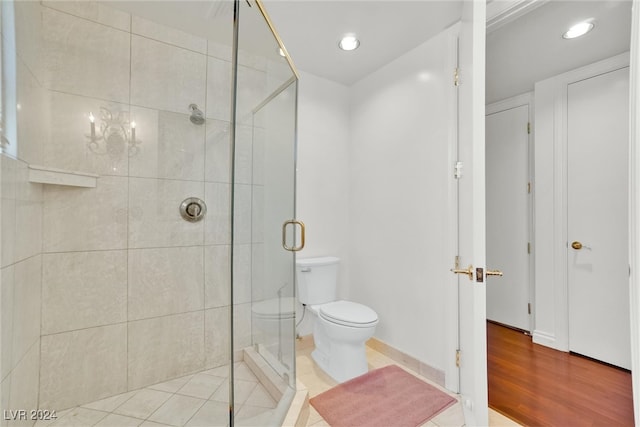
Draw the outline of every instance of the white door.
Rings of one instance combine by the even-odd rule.
[[[464,409],[466,425],[488,425],[487,367],[486,354],[486,308],[485,265],[485,164],[484,147],[485,95],[484,91],[485,67],[486,3],[482,0],[463,2],[463,16],[460,34],[459,49],[460,85],[458,91],[458,159],[461,163],[461,175],[457,182],[458,245],[459,269],[471,268],[471,277],[458,273],[459,348],[460,352],[459,375],[459,389]]]
[[[525,104],[486,115],[486,180],[487,266],[500,266],[505,276],[499,278],[487,277],[487,319],[528,331],[531,330],[529,310],[529,192],[528,141],[529,105]]]
[[[629,67],[621,69],[570,84],[568,90],[568,249],[569,350],[630,370],[631,365],[629,302],[628,227],[628,152],[629,130]]]

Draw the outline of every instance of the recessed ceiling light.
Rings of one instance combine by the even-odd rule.
[[[585,21],[574,25],[561,36],[565,39],[571,39],[579,37],[589,32],[594,28],[594,21]]]
[[[358,48],[360,43],[358,39],[357,39],[355,35],[347,35],[343,37],[339,43],[339,47],[343,50],[348,51],[354,50]]]

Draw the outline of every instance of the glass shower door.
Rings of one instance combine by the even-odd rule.
[[[286,57],[260,3],[243,1],[238,3],[238,23],[235,104],[233,195],[233,333],[234,351],[235,363],[233,395],[235,423],[239,425],[281,425],[295,391],[295,258],[293,250],[301,244],[300,225],[285,222],[295,219],[295,155],[297,76]],[[245,366],[262,376],[264,389],[242,392],[251,385],[243,383],[243,370]]]

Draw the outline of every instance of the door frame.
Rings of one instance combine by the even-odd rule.
[[[528,297],[531,308],[528,331],[530,333],[534,330],[535,320],[535,273],[534,269],[535,263],[535,257],[534,226],[535,200],[533,188],[535,187],[534,180],[534,166],[533,162],[534,154],[534,122],[535,118],[533,113],[534,103],[534,96],[533,92],[529,92],[512,97],[486,105],[485,117],[492,114],[523,106],[528,106],[528,121],[530,126],[530,130],[527,136],[527,157],[528,179],[531,186],[531,190],[529,194],[527,210],[528,216],[527,222],[528,226],[528,240],[531,249],[529,254],[528,261],[529,274],[528,275]]]
[[[640,188],[640,150],[638,146],[640,142],[640,127],[637,118],[640,113],[640,0],[633,0],[630,57],[630,106],[629,171],[629,253],[630,275],[630,302],[632,365],[632,376],[634,411],[636,424],[640,422],[640,279],[638,275],[640,268],[640,198],[637,193]]]
[[[568,152],[567,109],[569,84],[612,71],[629,66],[629,53],[624,53],[553,77],[535,84],[536,147],[535,158],[537,184],[535,188],[536,200],[535,237],[537,244],[537,260],[535,268],[536,285],[535,326],[533,333],[533,342],[563,351],[569,351],[569,321],[567,231],[568,222],[567,201],[568,176],[567,171]],[[553,159],[552,174],[544,172],[549,166],[549,159]]]

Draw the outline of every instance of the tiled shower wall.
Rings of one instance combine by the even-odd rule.
[[[36,78],[34,71],[39,65],[38,57],[33,54],[33,38],[38,33],[36,29],[28,30],[21,25],[22,30],[15,34],[12,27],[4,25],[4,20],[12,18],[3,8],[2,46],[3,66],[7,73],[15,75],[15,84],[16,101],[17,122],[5,128],[18,128],[16,133],[6,132],[7,140],[2,146],[0,158],[0,239],[2,243],[0,249],[0,305],[0,385],[0,407],[4,410],[9,408],[24,409],[37,408],[40,361],[40,326],[42,274],[42,237],[43,185],[28,182],[28,164],[41,163],[44,143],[44,132],[48,120],[45,105],[45,92]],[[21,24],[29,19],[29,10],[16,10],[15,17]],[[17,424],[5,419],[4,411],[0,420],[2,426]],[[16,58],[16,44],[24,47]],[[9,92],[9,88],[3,87],[4,95]],[[27,140],[34,141],[28,145],[21,142]]]
[[[25,341],[14,346],[14,356],[19,352],[30,374],[23,377],[18,362],[4,365],[5,345],[3,349],[2,379],[20,377],[20,389],[29,388],[30,401],[21,403],[20,408],[63,409],[228,362],[230,263],[230,151],[229,124],[231,85],[231,49],[94,2],[16,2],[17,28],[30,29],[16,49],[26,64],[18,79],[31,82],[38,90],[46,107],[22,126],[31,133],[19,142],[33,158],[14,160],[2,156],[3,244],[7,230],[16,230],[15,249],[2,252],[3,280],[3,317],[7,290],[15,302],[22,298],[34,312],[13,309],[13,336]],[[137,153],[97,154],[88,149],[89,112],[94,113],[98,130],[102,120],[101,107],[136,123]],[[38,185],[4,178],[5,172],[17,177],[26,176],[27,164],[99,174],[97,188]],[[251,262],[238,263],[234,324],[237,349],[250,344]],[[239,70],[252,96],[265,97],[266,74],[257,61],[246,61]],[[179,217],[178,206],[187,196],[204,198],[209,209],[205,221],[190,224]],[[243,167],[252,168],[251,127],[238,136],[239,177]],[[189,121],[188,105],[195,102],[206,114],[206,124],[198,127]],[[251,190],[236,193],[236,210],[251,212]],[[237,216],[237,230],[251,229],[251,214]],[[250,240],[236,252],[250,254]],[[30,334],[16,334],[16,327],[28,327]],[[28,214],[5,215],[5,210],[15,212],[24,209]],[[16,285],[27,277],[31,286]],[[3,318],[3,345],[7,335]],[[9,400],[3,408],[16,406]],[[3,390],[12,383],[3,380]]]

